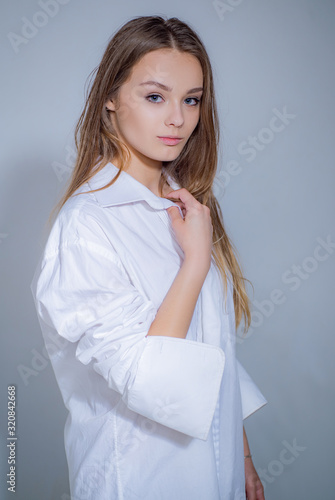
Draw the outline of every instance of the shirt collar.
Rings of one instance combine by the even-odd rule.
[[[170,200],[157,196],[148,188],[125,171],[121,171],[120,175],[114,184],[102,190],[93,193],[100,205],[104,207],[108,207],[141,201],[145,201],[153,208],[159,210],[166,209],[174,205],[178,207],[181,215],[183,217],[182,211],[178,204]],[[94,175],[88,182],[90,190],[93,190],[102,187],[112,180],[119,170],[115,165],[110,162]],[[170,176],[166,176],[168,181],[173,190],[180,189],[180,187]]]

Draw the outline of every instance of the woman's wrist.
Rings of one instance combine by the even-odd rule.
[[[185,254],[184,261],[182,262],[188,266],[193,267],[196,272],[201,275],[203,275],[202,274],[206,276],[210,268],[211,263],[211,259],[207,260],[204,258],[194,253],[192,254]]]
[[[250,459],[252,458],[252,454],[251,454],[247,437],[244,427],[243,425],[243,435],[244,453],[244,459]]]

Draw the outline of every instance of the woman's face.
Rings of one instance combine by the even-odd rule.
[[[161,167],[161,161],[171,161],[178,157],[199,121],[200,111],[200,99],[202,94],[203,78],[202,68],[197,58],[189,54],[173,49],[159,49],[144,55],[133,68],[130,78],[121,86],[118,101],[112,100],[107,101],[106,106],[111,112],[110,116],[118,137],[128,146],[131,152],[132,162]],[[179,140],[164,139],[168,136],[181,139]]]

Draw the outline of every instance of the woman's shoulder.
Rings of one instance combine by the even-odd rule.
[[[56,218],[53,224],[45,247],[44,254],[47,257],[59,252],[60,248],[70,247],[71,245],[86,244],[89,242],[102,246],[108,243],[104,229],[104,213],[102,208],[89,191],[89,187],[86,183],[67,200],[58,213]]]
[[[95,212],[99,210],[99,205],[93,192],[91,192],[92,189],[88,183],[86,182],[71,195],[67,200],[63,206],[59,213],[64,216],[68,215],[75,216],[75,214],[82,212]]]

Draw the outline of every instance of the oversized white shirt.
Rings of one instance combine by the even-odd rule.
[[[156,195],[124,170],[112,187],[93,193],[83,193],[107,184],[119,170],[110,162],[67,201],[57,216],[34,276],[31,286],[45,343],[68,414],[64,431],[64,438],[72,500],[245,500],[243,441],[243,420],[265,404],[266,400],[235,356],[235,323],[232,282],[228,282],[227,304],[225,309],[223,283],[213,259],[197,301],[186,339],[164,336],[146,336],[158,309],[175,278],[183,261],[183,252],[174,235],[167,208],[178,204]],[[173,190],[181,187],[168,178]]]

